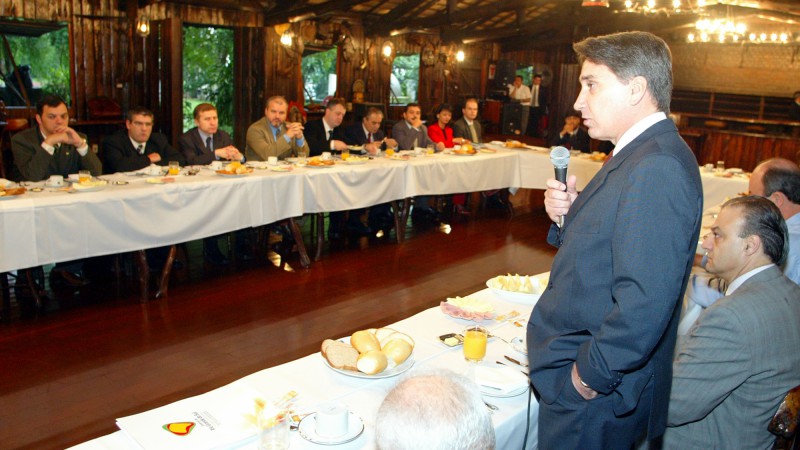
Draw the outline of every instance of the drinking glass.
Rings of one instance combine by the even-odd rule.
[[[79,174],[78,182],[82,184],[87,183],[91,180],[92,176],[90,171],[88,170],[81,170],[80,169]]]
[[[305,149],[302,149],[298,150],[298,161],[304,163],[306,162],[307,154],[307,153]]]
[[[286,450],[289,446],[289,413],[284,409],[271,402],[267,402],[257,415],[258,437],[258,450]]]
[[[393,148],[387,148],[385,151],[386,156],[390,158],[395,155],[395,149]]]
[[[465,329],[463,333],[464,338],[463,345],[463,351],[465,359],[469,362],[474,363],[478,363],[483,360],[486,353],[488,334],[488,330],[480,325],[473,325]]]
[[[426,154],[429,155],[429,156],[434,154],[435,152],[435,145],[433,144],[428,144],[426,148]]]
[[[169,175],[178,175],[180,172],[180,166],[178,161],[170,161],[169,164]]]
[[[724,172],[725,170],[725,161],[721,160],[716,162],[716,168],[717,172]]]
[[[341,151],[341,160],[345,161],[349,158],[350,154],[350,149],[348,148],[350,147],[346,148]]]

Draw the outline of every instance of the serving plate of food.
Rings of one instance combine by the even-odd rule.
[[[306,167],[311,168],[329,168],[335,165],[335,160],[325,160],[315,157],[307,160]]]
[[[0,188],[0,200],[7,200],[15,198],[25,193],[27,188],[23,187],[16,187],[12,188],[8,187],[6,188]]]
[[[106,188],[108,184],[108,181],[94,179],[86,181],[72,184],[73,189],[78,192],[89,192],[98,191]]]
[[[336,340],[330,339],[323,340],[320,353],[326,366],[332,370],[341,374],[357,378],[376,379],[393,377],[408,371],[414,364],[413,352],[414,340],[406,334],[389,328],[359,330],[350,336]]]
[[[469,322],[476,322],[495,319],[495,314],[494,307],[487,301],[479,298],[470,296],[464,297],[457,296],[453,298],[449,298],[445,301],[440,302],[440,309],[444,314],[454,318]]]
[[[214,171],[219,175],[225,177],[235,177],[244,176],[253,173],[253,168],[247,166],[236,161],[229,163],[224,169]]]
[[[347,159],[343,161],[349,165],[357,165],[366,164],[369,160],[369,158],[365,156],[359,156],[349,155],[351,156]]]
[[[538,300],[541,294],[546,288],[549,281],[549,273],[533,276],[523,276],[516,274],[501,275],[487,280],[486,285],[489,289],[499,297],[508,301],[525,304],[535,304]]]

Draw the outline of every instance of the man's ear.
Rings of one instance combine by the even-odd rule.
[[[744,238],[745,248],[744,246],[744,251],[747,256],[751,256],[760,251],[762,245],[761,238],[757,235],[753,234]]]
[[[780,209],[783,205],[788,199],[784,193],[779,191],[775,191],[767,198],[770,200]]]
[[[628,87],[630,90],[630,101],[631,105],[635,105],[640,103],[645,97],[647,92],[647,81],[644,77],[640,76],[636,76],[629,82]]]

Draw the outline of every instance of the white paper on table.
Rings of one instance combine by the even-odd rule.
[[[189,398],[142,413],[117,419],[117,426],[146,450],[195,450],[225,448],[255,440],[257,434],[256,417],[256,400],[263,398],[262,394],[240,381],[236,381],[213,391],[197,396]],[[168,431],[167,427],[172,428],[176,432]],[[187,429],[188,433],[182,434]]]

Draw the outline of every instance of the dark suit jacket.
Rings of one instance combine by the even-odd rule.
[[[216,156],[213,152],[206,149],[206,146],[200,135],[197,127],[194,127],[182,135],[179,140],[179,146],[180,150],[183,155],[187,165],[207,165],[216,160]],[[213,145],[214,149],[217,149],[233,145],[232,138],[224,131],[220,129],[212,136]]]
[[[321,119],[316,119],[306,123],[304,127],[303,133],[310,149],[309,156],[317,156],[326,151],[330,151],[330,142]],[[344,141],[345,143],[346,139],[343,127],[340,126],[335,128],[334,127],[331,139]]]
[[[358,122],[347,126],[344,129],[344,141],[350,145],[362,145],[368,143],[367,138],[362,123]],[[376,133],[373,134],[373,142],[379,142],[385,138],[383,131],[379,129]],[[385,147],[384,143],[381,147]]]
[[[14,135],[11,141],[14,165],[12,178],[18,181],[40,181],[46,179],[51,175],[61,175],[65,177],[72,173],[76,173],[80,170],[90,170],[93,176],[102,175],[102,165],[97,155],[90,150],[82,158],[73,145],[64,144],[51,155],[40,146],[44,139],[37,125]],[[85,135],[79,133],[81,137],[85,139]]]
[[[462,117],[451,124],[453,131],[453,136],[456,137],[465,138],[471,141],[474,140],[469,130],[469,127],[465,119]],[[477,119],[473,121],[473,127],[475,130],[478,140],[475,142],[480,143],[484,142],[483,141],[482,132],[482,127],[480,123]]]
[[[147,155],[153,153],[158,153],[162,159],[156,164],[164,166],[168,165],[170,161],[178,161],[181,165],[185,165],[184,157],[168,143],[166,136],[160,133],[153,132],[145,145],[145,154],[140,155],[132,144],[127,130],[119,130],[106,137],[103,143],[102,155],[106,173],[127,172],[141,169],[150,165],[150,160]]]
[[[702,209],[702,186],[697,161],[671,121],[665,118],[647,129],[610,160],[593,178],[572,204],[561,229],[554,223],[547,240],[559,248],[552,265],[549,284],[532,312],[527,331],[531,381],[547,405],[556,402],[565,383],[571,383],[571,365],[576,362],[582,380],[601,395],[612,396],[614,414],[621,415],[640,407],[649,412],[649,438],[659,437],[664,431],[671,380],[671,366],[681,302],[698,240]],[[653,404],[638,404],[639,396],[649,382],[653,384]]]
[[[581,127],[578,127],[576,134],[566,134],[564,137],[560,136],[560,131],[554,134],[553,138],[549,141],[551,146],[564,146],[570,149],[580,150],[585,153],[590,153],[590,137],[587,131]]]
[[[742,449],[771,448],[775,438],[766,428],[786,393],[799,383],[800,355],[797,350],[800,345],[800,287],[783,275],[778,267],[772,266],[750,277],[730,295],[720,299],[704,310],[676,353],[669,409],[669,427],[664,436],[664,449]]]

